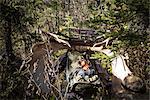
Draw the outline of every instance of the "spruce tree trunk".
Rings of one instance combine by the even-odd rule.
[[[11,60],[13,59],[13,54],[12,41],[11,36],[12,32],[11,23],[11,17],[10,15],[7,19],[6,21],[5,19],[5,23],[4,27],[5,29],[4,33],[5,47],[6,51],[6,55],[10,61]]]

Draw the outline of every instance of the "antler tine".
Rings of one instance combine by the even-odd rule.
[[[63,40],[59,38],[58,37],[57,35],[49,32],[45,32],[41,30],[40,29],[41,33],[43,33],[47,35],[51,36],[57,41],[60,43],[64,43],[65,44],[69,47],[71,47],[71,46],[68,41]]]
[[[104,40],[105,41],[99,42],[94,44],[93,47],[98,46],[96,45],[100,45],[104,43],[105,43],[105,46],[107,46],[110,39],[111,38],[108,38]]]

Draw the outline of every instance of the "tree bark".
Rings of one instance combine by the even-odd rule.
[[[12,41],[11,36],[12,32],[11,23],[11,18],[10,15],[7,19],[6,21],[5,19],[5,23],[4,28],[5,28],[4,35],[5,45],[6,51],[6,55],[8,58],[9,59],[14,59],[12,58],[13,54]]]

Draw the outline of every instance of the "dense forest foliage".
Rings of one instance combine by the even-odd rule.
[[[25,80],[24,73],[20,73],[19,69],[23,62],[26,58],[30,51],[30,49],[34,43],[45,41],[41,36],[39,29],[41,29],[47,32],[53,32],[57,34],[60,33],[64,35],[64,36],[73,37],[74,33],[69,31],[71,28],[95,30],[97,34],[102,35],[103,33],[105,38],[109,38],[112,40],[112,44],[107,48],[111,48],[114,52],[121,54],[128,53],[129,59],[128,65],[131,70],[136,75],[142,78],[147,85],[147,88],[150,88],[149,84],[150,68],[150,45],[149,6],[149,0],[0,0],[0,97],[5,98],[16,98],[16,100],[20,98],[25,97],[25,88],[24,84]],[[96,53],[95,55],[98,59],[102,59],[102,64],[105,68],[109,62],[107,57],[100,53]],[[54,99],[53,97],[50,99]]]

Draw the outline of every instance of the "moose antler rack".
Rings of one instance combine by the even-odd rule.
[[[106,42],[106,45],[109,39],[104,40],[104,39],[101,35],[101,38],[99,38],[100,36],[95,32],[97,31],[92,30],[76,29],[70,29],[70,31],[74,32],[74,37],[67,37],[67,38],[65,37],[65,39],[60,39],[58,35],[56,34],[58,34],[64,37],[64,35],[61,33],[54,33],[46,32],[42,30],[40,30],[40,33],[47,37],[48,37],[49,40],[48,40],[51,45],[52,49],[55,51],[56,48],[59,48],[56,50],[64,49],[75,50],[80,52],[89,50],[90,51],[99,51],[103,48],[102,44],[105,44]],[[98,38],[101,42],[102,40],[102,42],[95,43],[95,42]],[[97,47],[96,46],[96,45],[100,45],[101,44],[101,46]]]

